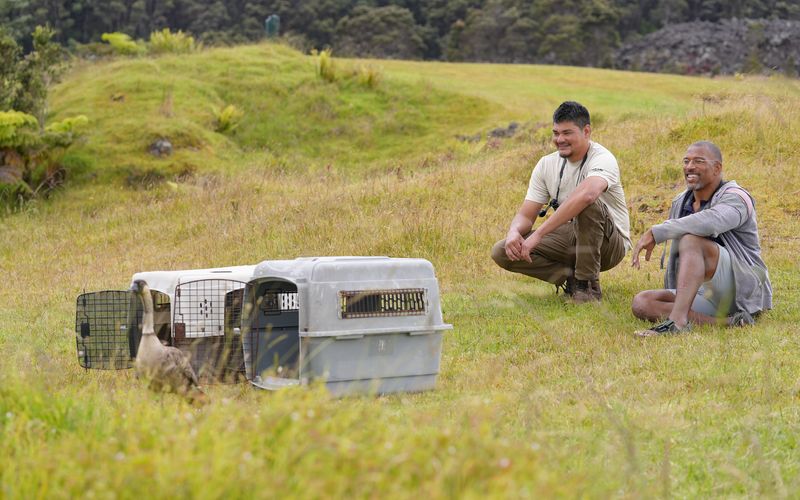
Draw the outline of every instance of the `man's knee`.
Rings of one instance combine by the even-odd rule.
[[[651,300],[647,291],[643,291],[634,296],[631,306],[633,315],[640,319],[649,319],[652,315]]]
[[[644,319],[647,313],[647,295],[643,292],[639,292],[633,297],[633,301],[631,303],[631,312],[633,312],[633,315],[640,319]]]
[[[505,252],[505,240],[499,240],[493,247],[491,251],[491,256],[495,263],[502,268],[507,270],[511,263],[511,262]]]
[[[691,234],[686,234],[680,238],[678,247],[680,252],[685,252],[691,250],[703,250],[712,241],[707,238]]]

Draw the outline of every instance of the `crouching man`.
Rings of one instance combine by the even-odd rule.
[[[542,157],[532,172],[526,197],[510,225],[506,238],[497,242],[492,249],[492,258],[502,268],[512,272],[521,273],[562,287],[567,295],[576,303],[601,301],[602,295],[598,274],[617,265],[630,247],[629,220],[618,164],[613,154],[601,145],[590,140],[591,134],[590,116],[588,110],[578,103],[569,101],[561,104],[553,114],[553,141],[558,151]],[[532,230],[536,217],[543,217],[551,206],[555,211],[538,229]]]
[[[635,335],[644,337],[676,334],[688,331],[692,324],[714,324],[742,326],[754,323],[754,316],[772,306],[772,291],[766,266],[761,257],[755,209],[752,197],[734,181],[722,181],[722,156],[718,147],[711,142],[701,141],[690,145],[683,159],[683,172],[688,189],[673,200],[668,220],[651,228],[640,238],[633,251],[633,267],[640,268],[639,254],[645,249],[645,260],[649,260],[655,244],[671,240],[669,259],[665,276],[665,289],[639,292],[633,299],[632,310],[636,317],[659,323],[646,330],[636,331]]]

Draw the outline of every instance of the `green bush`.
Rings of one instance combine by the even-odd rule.
[[[220,133],[223,133],[233,131],[239,124],[245,113],[235,106],[231,104],[221,109],[212,106],[212,110],[215,116],[215,130]]]
[[[59,122],[52,123],[45,128],[45,134],[44,138],[47,143],[52,146],[65,148],[71,145],[89,123],[88,118],[84,115],[78,115],[78,116],[66,118]]]
[[[0,148],[19,148],[35,145],[38,141],[38,122],[34,116],[26,113],[10,110],[12,111],[0,111]]]
[[[104,33],[101,37],[102,40],[109,43],[109,44],[117,55],[132,55],[130,56],[140,55],[146,52],[146,48],[133,40],[127,34],[116,32],[112,33]]]
[[[68,118],[51,124],[42,131],[36,118],[31,115],[16,111],[0,112],[0,204],[6,211],[19,209],[26,201],[41,195],[45,196],[65,180],[67,173],[61,161],[66,150],[80,134],[82,129],[88,124],[88,118],[82,115]]]
[[[151,54],[162,54],[169,53],[182,54],[194,52],[200,48],[200,45],[196,43],[192,36],[184,33],[180,30],[173,34],[167,27],[162,30],[151,33],[148,46]]]

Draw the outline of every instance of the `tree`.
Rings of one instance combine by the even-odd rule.
[[[516,56],[503,41],[507,36],[509,31],[516,23],[518,27],[524,26],[518,23],[522,14],[510,0],[490,0],[483,9],[471,9],[464,21],[464,25],[459,37],[459,46],[456,50],[460,59],[488,62],[492,61],[503,62],[514,62]],[[529,41],[521,38],[527,38],[527,34],[517,30],[511,34],[514,41],[514,47],[518,49]],[[519,63],[525,60],[524,56],[516,58]]]
[[[355,8],[350,15],[340,20],[336,28],[335,47],[340,54],[365,57],[408,59],[416,59],[421,57],[424,48],[424,44],[418,27],[415,23],[412,13],[407,9],[395,6],[378,7],[378,8],[361,6]]]
[[[61,47],[53,40],[55,33],[50,28],[36,27],[32,35],[32,51],[25,55],[14,39],[0,29],[0,55],[5,63],[0,68],[0,201],[6,202],[29,198],[53,188],[64,179],[64,170],[59,164],[61,155],[77,136],[79,129],[86,125],[87,120],[84,116],[69,118],[45,127],[45,120],[47,109],[47,94],[49,86],[57,80],[63,69]]]
[[[47,107],[47,91],[50,85],[56,82],[63,70],[63,50],[53,39],[55,33],[51,28],[38,26],[32,34],[33,50],[23,57],[20,48],[12,38],[4,33],[0,33],[0,49],[5,63],[0,71],[2,78],[0,89],[0,105],[5,111],[14,110],[32,115],[36,118],[43,129]]]

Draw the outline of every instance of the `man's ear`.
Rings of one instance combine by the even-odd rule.
[[[586,138],[590,137],[591,133],[591,126],[592,125],[588,124],[584,126],[583,131],[584,134]]]

